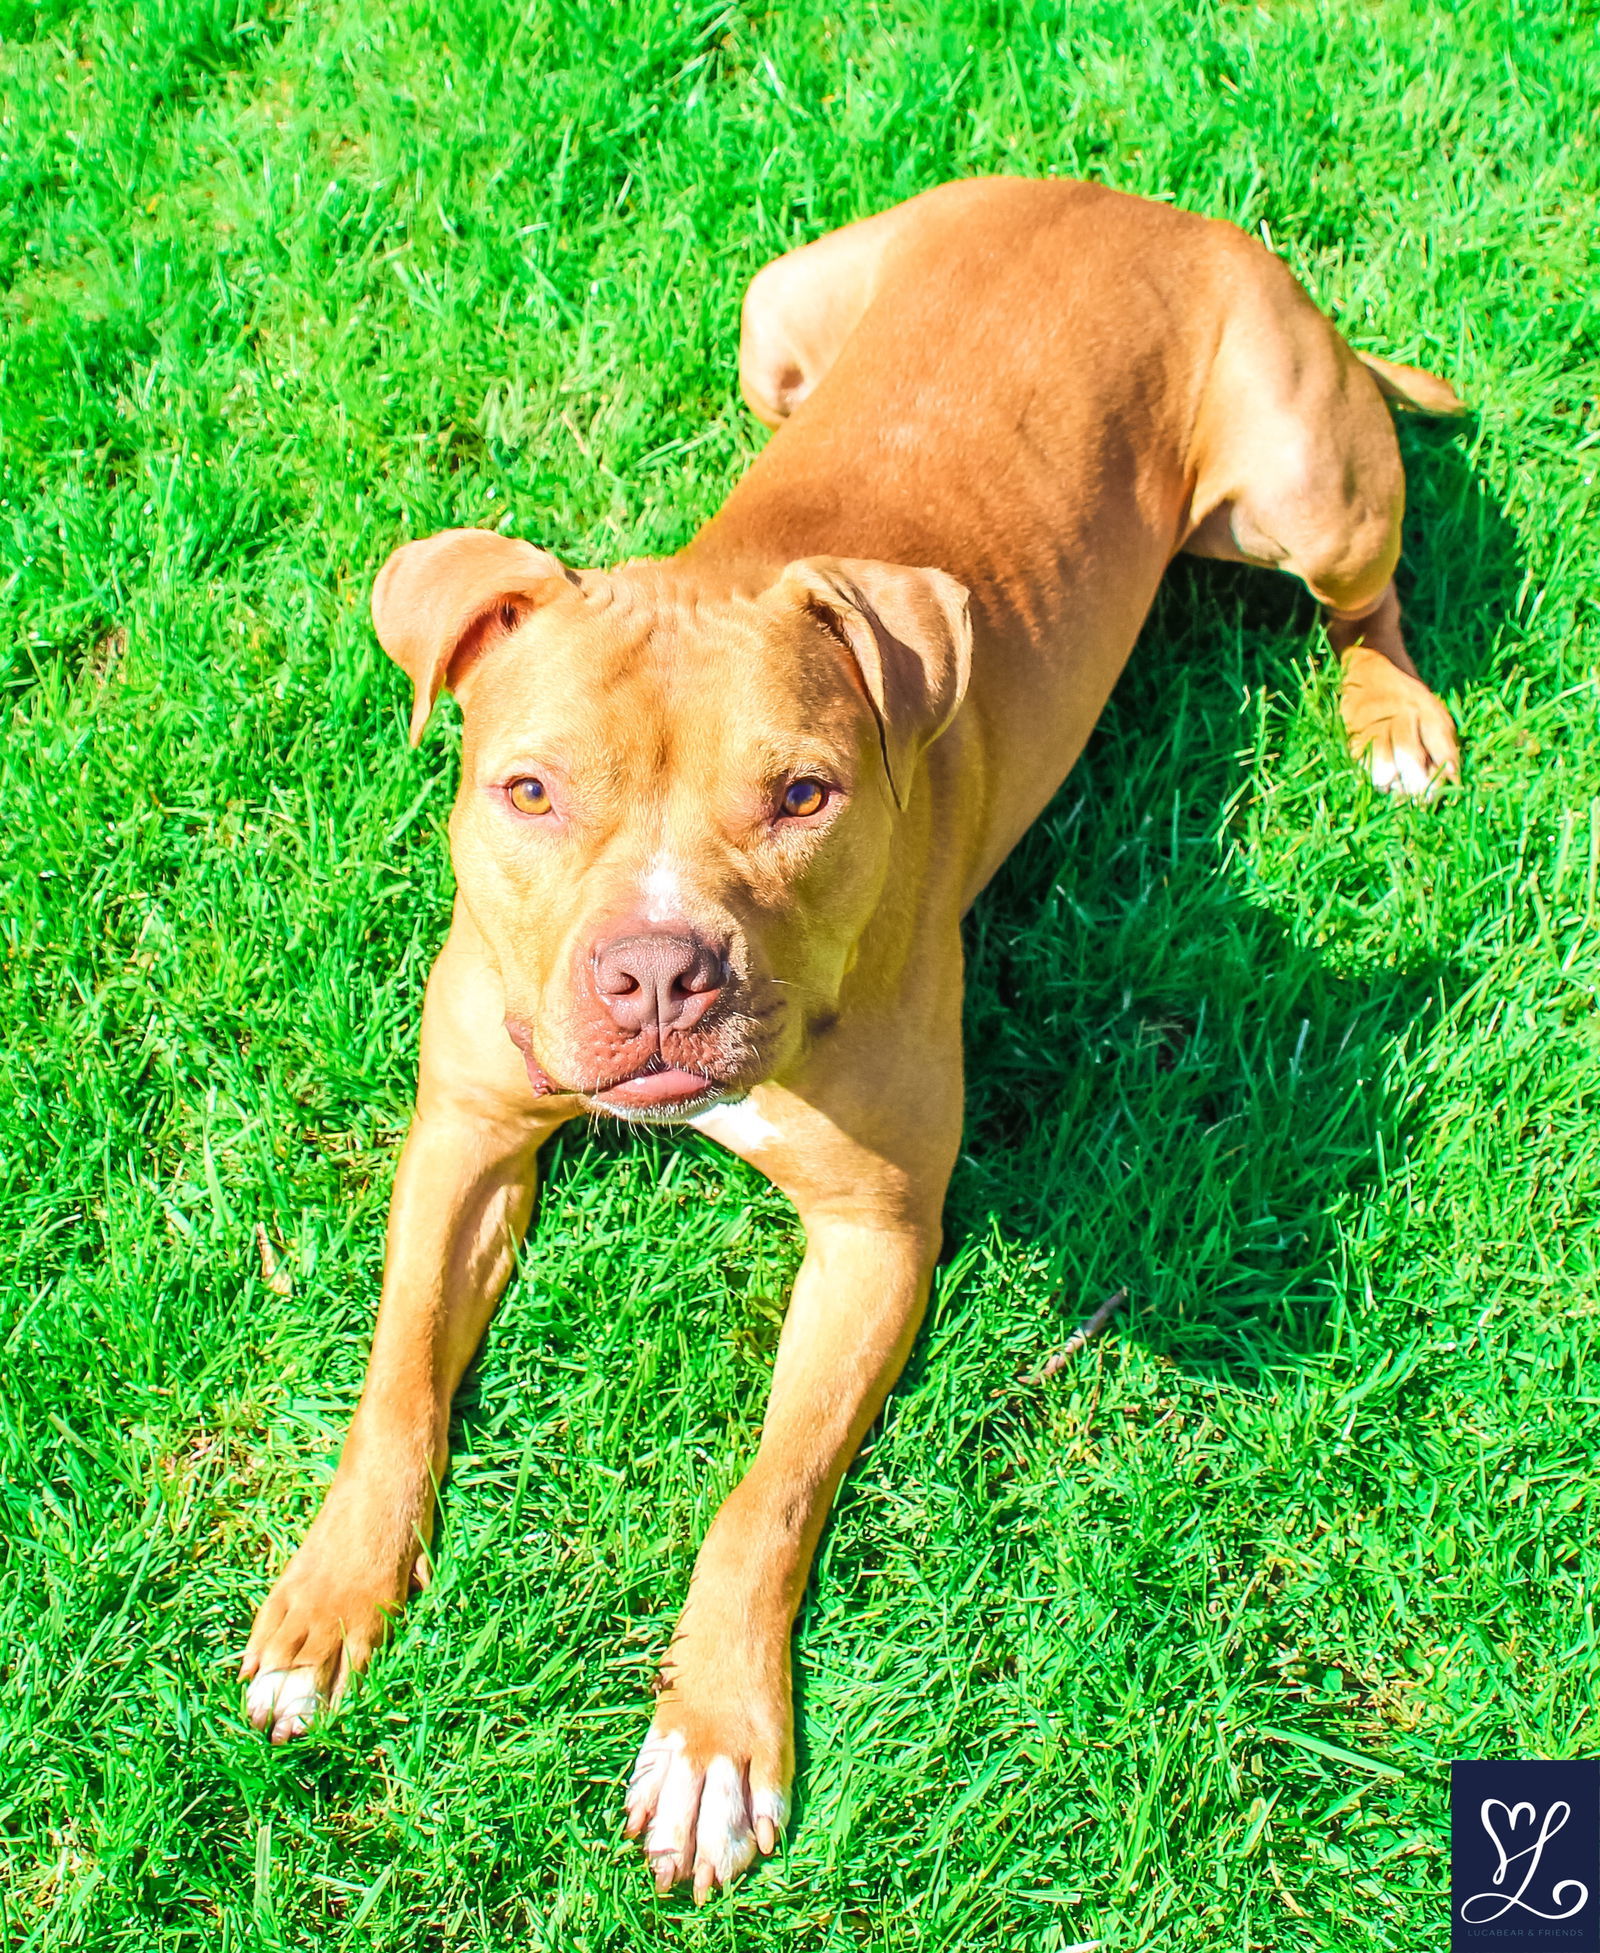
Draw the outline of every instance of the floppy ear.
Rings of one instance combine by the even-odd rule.
[[[812,557],[789,564],[780,582],[850,651],[876,717],[886,770],[897,805],[905,810],[918,756],[948,727],[965,693],[970,673],[972,637],[966,588],[941,570],[834,557]]]
[[[522,615],[574,587],[575,579],[554,556],[528,543],[483,530],[457,528],[402,546],[389,557],[375,581],[370,603],[375,630],[384,650],[411,678],[415,692],[409,743],[419,744],[439,692],[458,678],[471,655],[483,645],[487,631],[513,629]]]

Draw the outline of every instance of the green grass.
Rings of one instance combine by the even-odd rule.
[[[0,1434],[0,1931],[8,1948],[816,1948],[1443,1948],[1449,1757],[1577,1754],[1600,1746],[1593,1540],[1600,1416],[1600,779],[1594,6],[888,2],[855,8],[266,0],[5,0],[0,9],[0,566],[6,851]],[[1343,761],[1311,608],[1286,582],[1192,565],[1176,570],[1092,749],[971,918],[970,1113],[936,1302],[906,1380],[847,1484],[800,1621],[801,1791],[786,1852],[704,1913],[654,1895],[616,1820],[654,1669],[708,1514],[751,1454],[796,1233],[778,1196],[704,1140],[573,1129],[555,1144],[538,1234],[463,1400],[437,1579],[347,1712],[299,1748],[274,1753],[243,1724],[233,1674],[253,1606],[312,1512],[359,1384],[425,970],[446,918],[454,716],[408,753],[403,685],[371,640],[364,593],[393,543],[455,521],[506,526],[586,563],[675,547],[713,510],[757,442],[733,385],[740,288],[769,255],[950,175],[999,170],[1088,174],[1261,227],[1356,344],[1447,371],[1478,410],[1465,424],[1406,429],[1413,501],[1402,574],[1416,652],[1463,722],[1467,784],[1430,811],[1379,801]],[[1114,1330],[1043,1388],[1017,1381],[1116,1285],[1132,1299]],[[277,1244],[292,1294],[263,1281],[256,1228]]]

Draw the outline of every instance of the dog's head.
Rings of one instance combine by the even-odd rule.
[[[950,722],[965,689],[971,647],[964,589],[939,571],[833,558],[808,558],[745,590],[700,577],[688,563],[636,563],[608,573],[570,571],[543,550],[490,532],[458,529],[398,549],[377,578],[372,607],[379,640],[414,683],[413,744],[442,688],[458,696],[464,721],[462,777],[449,832],[460,893],[501,972],[510,1034],[541,1092],[580,1092],[595,1108],[635,1118],[682,1118],[777,1075],[831,1015],[888,875],[894,826],[910,795],[920,753]]]

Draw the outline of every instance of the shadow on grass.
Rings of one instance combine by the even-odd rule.
[[[1308,905],[1285,921],[1230,842],[1230,807],[1242,782],[1240,745],[1254,730],[1240,695],[1296,691],[1292,660],[1317,642],[1315,604],[1287,577],[1181,560],[1170,572],[1132,661],[1081,762],[968,917],[967,1131],[946,1214],[951,1251],[995,1235],[1061,1288],[1055,1315],[1039,1324],[1041,1353],[1118,1287],[1130,1293],[1126,1325],[1149,1347],[1194,1371],[1249,1382],[1325,1350],[1346,1229],[1405,1142],[1402,1111],[1387,1081],[1397,1046],[1451,998],[1451,959],[1409,945],[1371,947],[1371,861],[1359,871],[1349,833],[1389,820],[1406,848],[1433,811],[1388,806],[1352,778],[1274,816],[1273,848],[1316,856]],[[1446,695],[1470,683],[1515,597],[1522,570],[1515,532],[1464,453],[1472,423],[1407,423],[1402,432],[1411,498],[1400,583],[1410,644],[1427,679]],[[1341,764],[1329,711],[1328,772]]]

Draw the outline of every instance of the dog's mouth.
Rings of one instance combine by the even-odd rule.
[[[629,1118],[682,1118],[709,1107],[731,1089],[725,1084],[700,1072],[669,1064],[658,1056],[650,1060],[638,1073],[582,1094],[593,1107]]]
[[[561,1083],[535,1056],[528,1026],[510,1015],[505,1020],[506,1030],[523,1057],[530,1081],[539,1097],[577,1097],[592,1111],[636,1121],[681,1121],[692,1117],[725,1098],[747,1092],[758,1073],[752,1062],[756,1054],[748,1048],[692,1054],[698,1062],[685,1065],[663,1055],[658,1048],[621,1075],[601,1076],[582,1083]]]

